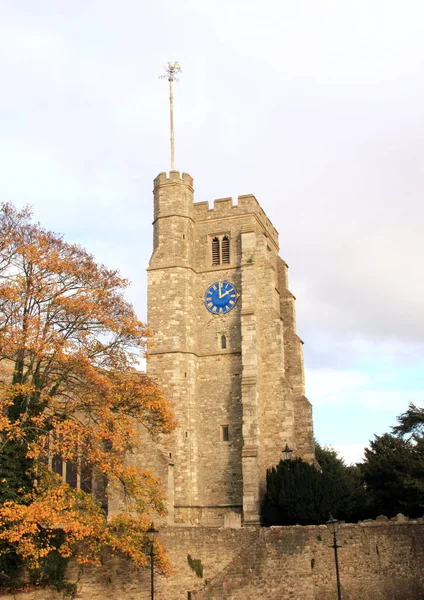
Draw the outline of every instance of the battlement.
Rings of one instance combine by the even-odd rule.
[[[195,221],[239,216],[249,214],[255,214],[264,227],[271,238],[278,244],[278,232],[272,224],[259,204],[255,196],[251,194],[237,196],[237,204],[233,203],[233,199],[229,197],[225,198],[215,199],[213,203],[213,208],[210,210],[208,202],[203,202],[195,203],[193,215]]]
[[[216,215],[221,213],[225,215],[233,208],[233,200],[230,196],[225,198],[216,199],[212,202],[214,203],[214,207],[213,209]]]
[[[213,203],[213,208],[210,210],[208,202],[201,202],[192,204],[192,198],[186,197],[184,214],[191,214],[194,221],[200,221],[254,214],[258,219],[271,239],[278,245],[278,233],[252,193],[238,196],[237,201],[233,204],[233,198],[229,197],[215,199]],[[181,185],[188,191],[193,192],[193,179],[188,173],[176,171],[170,171],[169,173],[163,172],[158,175],[154,180],[154,187],[155,197],[160,187]],[[159,211],[159,206],[155,204],[155,220],[165,209],[165,213],[170,211],[174,213],[176,209],[174,205],[178,197],[178,191],[176,197],[173,193],[173,200],[171,204],[167,199],[166,206],[161,204],[162,208]],[[169,203],[172,207],[168,206]]]
[[[163,185],[178,184],[189,185],[192,189],[193,185],[193,179],[188,173],[176,171],[170,171],[168,175],[165,171],[161,173],[154,179],[154,190],[159,186]]]

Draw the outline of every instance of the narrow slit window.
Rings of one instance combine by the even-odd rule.
[[[229,264],[230,262],[230,245],[228,236],[224,236],[222,239],[222,264]]]
[[[221,347],[222,349],[226,349],[227,347],[227,339],[225,335],[221,335]]]
[[[221,441],[226,442],[230,441],[229,440],[229,426],[227,425],[221,425]]]
[[[219,265],[220,263],[220,242],[219,240],[216,236],[212,241],[212,264],[215,265]]]

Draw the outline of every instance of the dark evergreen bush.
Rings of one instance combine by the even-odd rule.
[[[277,467],[267,470],[267,490],[262,509],[262,521],[264,526],[279,525],[298,525],[321,524],[326,522],[331,512],[340,519],[352,522],[369,517],[368,503],[363,479],[357,467],[346,467],[342,459],[338,459],[336,451],[326,448],[321,448],[317,443],[316,448],[316,457],[320,467],[314,466],[298,458],[294,460],[282,460]]]

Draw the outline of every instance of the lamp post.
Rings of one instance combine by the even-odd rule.
[[[338,558],[338,554],[337,550],[342,546],[337,546],[337,534],[339,526],[339,521],[333,517],[330,512],[329,519],[326,523],[327,528],[333,536],[333,545],[331,546],[334,550],[335,560],[336,573],[337,587],[338,600],[341,600],[341,592],[339,571]]]
[[[284,460],[290,460],[291,456],[291,453],[294,451],[288,446],[287,442],[285,446],[282,451],[282,452],[284,456]]]
[[[158,532],[155,528],[152,522],[150,527],[147,531],[147,537],[150,543],[150,555],[151,577],[151,600],[154,600],[154,545]]]

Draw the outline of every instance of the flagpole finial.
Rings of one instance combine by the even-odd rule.
[[[174,148],[174,125],[173,102],[173,82],[179,79],[175,76],[182,72],[180,65],[177,60],[173,65],[170,61],[165,68],[166,75],[162,75],[161,78],[167,78],[169,82],[169,90],[170,112],[170,131],[171,153],[171,171],[175,171]]]
[[[175,81],[173,80],[179,81],[176,77],[176,75],[182,72],[180,65],[178,61],[176,61],[173,65],[170,61],[165,68],[166,74],[166,75],[169,81]]]

